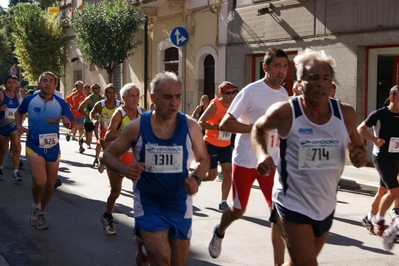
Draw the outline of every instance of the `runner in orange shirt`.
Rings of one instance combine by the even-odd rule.
[[[218,172],[217,170],[218,162],[220,162],[223,176],[222,187],[222,199],[218,210],[223,211],[227,209],[228,205],[226,201],[231,187],[232,161],[231,136],[230,132],[221,131],[219,128],[219,124],[226,113],[228,108],[237,94],[238,92],[238,88],[230,82],[224,81],[218,86],[220,98],[214,98],[199,119],[198,123],[205,132],[204,139],[210,159],[210,168],[205,179],[203,181],[214,181]]]
[[[75,91],[67,97],[66,96],[65,100],[68,104],[73,115],[77,122],[77,125],[73,127],[69,133],[67,133],[66,140],[69,141],[70,139],[70,135],[72,135],[72,139],[77,141],[76,136],[75,136],[77,129],[79,132],[79,138],[80,140],[83,136],[83,127],[84,115],[79,112],[79,106],[84,100],[86,96],[85,95],[83,91],[83,82],[79,80],[75,82]],[[79,152],[84,152],[84,147],[80,146]]]

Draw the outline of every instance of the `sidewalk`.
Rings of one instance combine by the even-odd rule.
[[[343,172],[341,176],[341,188],[353,190],[358,190],[375,194],[377,191],[379,184],[379,177],[378,173],[374,167],[366,167],[356,168],[351,165],[346,165]]]

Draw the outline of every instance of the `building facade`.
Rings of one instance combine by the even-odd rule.
[[[126,83],[131,82],[138,84],[141,89],[142,100],[141,105],[146,107],[150,105],[150,92],[149,83],[155,74],[166,70],[173,71],[178,75],[184,86],[183,94],[182,112],[191,113],[199,103],[200,96],[207,93],[211,98],[215,97],[216,89],[219,84],[225,80],[225,74],[227,34],[227,28],[228,0],[214,2],[205,0],[159,0],[157,1],[132,1],[133,4],[141,8],[146,18],[144,30],[136,37],[142,40],[143,44],[135,49],[134,55],[126,60],[113,74],[113,83],[118,89]],[[66,35],[68,39],[68,62],[65,67],[65,76],[62,82],[61,90],[64,90],[66,95],[72,90],[73,83],[80,78],[85,83],[91,84],[97,81],[103,88],[108,82],[107,75],[105,71],[82,61],[79,50],[74,40],[74,31],[66,25]],[[67,0],[64,10],[68,10],[81,4],[80,0],[76,1]],[[72,13],[67,11],[65,15],[67,21],[71,19]],[[181,30],[186,32],[185,36]],[[180,31],[176,32],[177,27]]]
[[[115,70],[113,83],[118,88],[129,81],[138,84],[141,89],[142,98],[141,105],[149,108],[149,83],[155,74],[165,70],[176,72],[183,83],[184,89],[182,111],[190,114],[198,104],[201,95],[207,94],[212,98],[217,96],[217,87],[223,80],[229,80],[241,88],[247,84],[264,76],[261,66],[264,53],[268,47],[279,47],[288,52],[290,59],[307,48],[324,50],[335,58],[337,91],[336,97],[354,106],[360,122],[372,111],[380,107],[388,95],[389,89],[399,82],[399,18],[396,13],[399,7],[399,1],[393,0],[248,0],[132,0],[132,4],[141,8],[146,18],[145,28],[137,37],[143,39],[143,44],[136,49],[134,54]],[[74,32],[66,25],[68,61],[65,67],[65,75],[61,83],[61,89],[66,95],[70,93],[74,82],[79,79],[91,84],[97,82],[104,88],[108,81],[108,76],[106,72],[81,60],[79,49],[74,42]],[[67,9],[81,5],[81,0],[64,0],[64,15],[68,20],[72,14]],[[295,70],[291,62],[285,86],[289,94],[295,79]],[[176,27],[184,28],[188,35],[176,35]],[[180,44],[176,45],[176,40],[181,40]]]
[[[399,1],[389,0],[374,1],[369,0],[292,0],[268,1],[264,0],[236,0],[230,2],[228,26],[228,39],[226,51],[226,78],[241,87],[250,82],[260,77],[259,67],[262,60],[262,55],[268,47],[280,47],[289,53],[291,57],[307,48],[318,50],[324,50],[336,59],[336,68],[337,98],[354,106],[358,116],[359,123],[372,111],[380,107],[388,96],[390,88],[394,85],[399,84],[399,18],[395,12],[399,7]],[[294,73],[289,72],[288,80],[296,80]],[[371,161],[371,146],[368,146],[368,161]]]

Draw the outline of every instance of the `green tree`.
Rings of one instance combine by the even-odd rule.
[[[9,11],[13,9],[11,8],[5,10],[1,7],[0,14],[0,52],[1,50],[0,57],[0,84],[4,83],[3,82],[3,78],[7,76],[9,73],[11,66],[17,66],[17,60],[13,53],[13,46],[11,40],[11,30],[10,23],[12,18]],[[26,83],[22,80],[21,81],[22,83]]]
[[[11,66],[16,65],[15,59],[12,53],[12,51],[11,44],[7,41],[7,37],[4,31],[4,29],[0,30],[0,51],[2,51],[0,54],[0,84],[3,84],[3,78],[5,78],[9,73]]]
[[[65,52],[65,41],[63,29],[59,25],[58,19],[56,15],[50,15],[42,11],[39,6],[32,4],[24,3],[13,7],[14,15],[12,21],[12,40],[15,48],[14,53],[20,65],[24,70],[21,75],[31,83],[35,82],[40,74],[45,71],[53,71],[56,75],[61,76],[63,67],[66,61]]]
[[[9,7],[15,6],[20,3],[32,3],[35,1],[31,0],[9,0]]]
[[[71,26],[76,31],[76,42],[78,43],[82,57],[85,61],[95,65],[106,70],[109,75],[109,81],[112,82],[112,75],[113,69],[134,53],[133,49],[142,43],[142,41],[134,38],[135,34],[143,27],[144,17],[140,9],[134,6],[126,0],[120,1],[104,1],[95,4],[85,3],[81,6],[73,11],[73,16]]]

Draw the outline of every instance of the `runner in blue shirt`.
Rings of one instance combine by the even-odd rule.
[[[202,139],[202,132],[195,120],[188,116],[178,111],[182,100],[182,85],[175,73],[165,72],[156,75],[151,83],[151,99],[155,104],[154,110],[143,113],[141,117],[132,121],[124,127],[116,140],[108,146],[104,153],[104,162],[109,169],[121,173],[130,179],[134,180],[134,211],[135,221],[142,238],[137,238],[139,252],[136,256],[142,255],[142,243],[138,240],[143,239],[150,261],[150,265],[185,265],[188,257],[192,225],[193,208],[192,203],[192,195],[196,193],[201,182],[209,168],[209,157],[204,143]],[[119,157],[130,148],[131,146],[135,157],[134,163],[127,165],[120,161]],[[193,158],[197,163],[196,169],[189,174],[189,168]],[[140,258],[136,257],[136,262],[141,263]]]
[[[66,128],[70,129],[75,122],[73,117],[66,102],[61,98],[54,94],[58,81],[57,76],[51,72],[46,71],[39,76],[38,87],[41,92],[25,97],[15,114],[15,120],[19,136],[27,132],[26,151],[27,160],[32,176],[32,185],[33,203],[28,220],[31,225],[36,227],[41,230],[48,228],[44,214],[44,212],[51,198],[54,187],[54,183],[57,176],[60,158],[59,133],[59,123],[61,119]],[[22,126],[22,117],[26,112],[28,116],[29,129]]]

